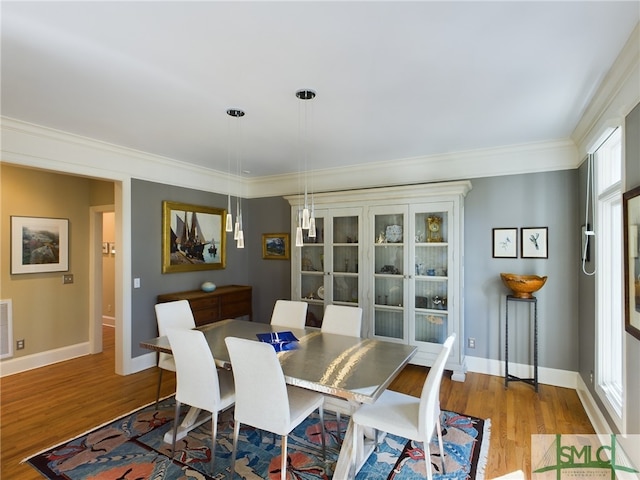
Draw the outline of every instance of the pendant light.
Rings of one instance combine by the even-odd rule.
[[[228,201],[228,212],[226,217],[225,230],[228,232],[234,231],[234,238],[237,248],[244,248],[244,236],[242,226],[242,217],[241,200],[240,195],[236,196],[236,216],[235,227],[232,228],[233,223],[231,211],[231,199],[230,190],[229,188]],[[240,156],[239,152],[241,139],[238,132],[239,126],[236,129],[234,145],[235,143],[236,165],[236,174],[240,176]],[[231,117],[238,119],[244,116],[245,112],[239,109],[228,109],[226,113]],[[230,158],[229,160],[229,171],[230,169]]]
[[[303,103],[304,107],[303,118],[298,123],[302,125],[301,130],[304,170],[304,205],[300,213],[299,210],[298,226],[296,232],[296,246],[303,246],[302,230],[308,230],[309,237],[315,237],[315,221],[313,203],[313,193],[312,196],[312,204],[310,209],[308,199],[308,175],[307,154],[308,150],[307,146],[308,140],[308,117],[307,100],[311,100],[315,98],[317,92],[307,89],[296,91],[296,97],[301,100],[306,101]]]

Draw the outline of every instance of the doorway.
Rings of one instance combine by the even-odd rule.
[[[115,331],[117,323],[116,318],[115,257],[117,253],[116,234],[115,209],[113,205],[104,205],[90,207],[90,229],[91,235],[90,246],[90,277],[91,281],[90,294],[90,316],[89,323],[90,353],[95,354],[103,351],[103,324]]]

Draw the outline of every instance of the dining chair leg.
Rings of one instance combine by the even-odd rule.
[[[439,421],[439,419],[436,425],[440,454],[441,466],[442,469],[440,473],[445,474],[445,465],[444,450],[443,446],[442,429]]]
[[[340,431],[341,416],[340,412],[335,412],[336,416],[337,428],[336,426],[337,432],[337,439],[340,444],[341,441],[341,429]]]
[[[218,415],[218,411],[212,413],[212,436],[211,459],[211,471],[213,476],[215,473],[214,467],[215,461],[215,453],[216,447],[217,431]]]
[[[286,480],[287,474],[287,443],[288,435],[282,435],[281,442],[281,480]]]
[[[155,406],[155,410],[158,410],[159,403],[159,399],[161,387],[162,378],[163,374],[163,369],[159,367],[159,374],[157,388],[156,399]]]
[[[176,399],[175,403],[174,420],[173,435],[171,453],[171,457],[172,459],[175,454],[176,442],[178,426],[179,422],[180,404]]]
[[[235,472],[235,466],[237,447],[238,440],[240,428],[240,422],[236,420],[234,422],[233,443],[231,459],[230,480],[234,480],[233,479]]]
[[[433,480],[433,476],[430,451],[429,443],[428,442],[424,442],[424,454],[425,464],[426,470],[427,480]]]

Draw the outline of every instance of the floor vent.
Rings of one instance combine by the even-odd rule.
[[[13,342],[12,319],[12,304],[11,300],[0,300],[0,359],[5,358],[13,357]]]

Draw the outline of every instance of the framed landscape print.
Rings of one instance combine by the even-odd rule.
[[[222,269],[226,268],[226,241],[223,221],[226,216],[226,210],[216,208],[164,201],[163,206],[162,235],[162,273],[170,273],[201,270]]]
[[[262,247],[263,259],[272,259],[287,260],[290,258],[289,235],[288,233],[271,233],[262,235]]]
[[[65,271],[69,271],[69,219],[37,217],[11,216],[11,274],[41,273]]]
[[[493,258],[517,258],[517,228],[493,228]]]
[[[640,186],[639,186],[623,194],[624,243],[625,297],[625,330],[640,341],[640,244],[639,240],[640,218]]]
[[[526,227],[521,229],[521,258],[548,258],[548,227]]]

